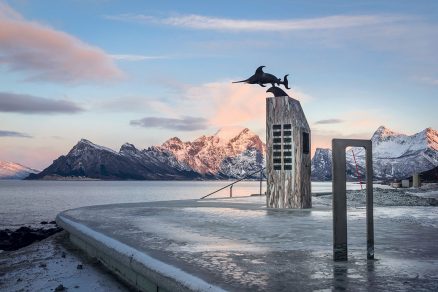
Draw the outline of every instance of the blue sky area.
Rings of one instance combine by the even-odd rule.
[[[288,73],[291,87],[289,94],[301,101],[312,130],[312,148],[329,146],[331,139],[344,137],[369,138],[380,124],[409,135],[429,127],[438,129],[438,57],[438,1],[131,1],[100,0],[50,1],[0,1],[0,160],[13,161],[41,169],[66,152],[81,138],[118,150],[123,143],[130,142],[141,148],[162,143],[170,137],[177,136],[184,140],[192,140],[204,134],[211,135],[223,127],[247,127],[264,137],[266,88],[230,82],[248,78],[259,65],[266,65],[265,71],[281,77]]]

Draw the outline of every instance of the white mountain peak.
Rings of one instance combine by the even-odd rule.
[[[0,161],[0,179],[21,179],[26,177],[31,173],[38,173],[39,171],[22,165],[17,163],[5,161]]]
[[[219,138],[224,141],[229,141],[237,137],[244,132],[252,132],[247,128],[235,126],[231,127],[225,127],[218,130],[213,136]]]
[[[376,139],[377,138],[384,139],[385,137],[394,136],[406,136],[405,134],[399,133],[392,130],[382,125],[374,133],[372,138]]]
[[[202,136],[192,141],[183,142],[179,139],[175,137],[168,140],[160,146],[161,148],[172,152],[178,161],[188,166],[199,173],[205,174],[206,173],[216,174],[221,171],[221,166],[224,159],[228,157],[235,157],[241,155],[246,151],[250,149],[255,149],[261,153],[264,153],[265,146],[256,134],[252,132],[247,128],[241,127],[224,127],[211,136]]]
[[[81,145],[85,145],[88,149],[88,147],[94,148],[100,150],[108,151],[113,153],[118,154],[118,152],[114,151],[114,150],[107,147],[96,144],[86,139],[82,138],[76,145],[77,146],[73,147],[71,151],[77,152],[80,151],[78,148],[82,148]]]
[[[438,131],[434,129],[430,128],[426,128],[423,132],[424,132],[424,136],[426,137],[429,147],[433,149],[438,151]]]
[[[422,131],[412,135],[407,135],[393,131],[381,125],[372,136],[373,152],[374,176],[378,178],[388,179],[389,178],[403,178],[411,176],[414,173],[420,173],[434,168],[438,166],[438,131],[431,128],[427,128]],[[328,179],[331,175],[331,156],[324,155],[329,151],[320,151],[317,150],[312,161],[312,176],[317,179]],[[355,152],[357,162],[359,167],[364,169],[365,165],[365,153],[363,149],[359,147]],[[351,154],[347,153],[347,166],[350,165],[351,173],[355,174],[355,164],[353,159],[351,159]]]

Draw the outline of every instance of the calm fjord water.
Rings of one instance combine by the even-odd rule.
[[[84,206],[117,203],[122,203],[190,199],[197,199],[209,193],[230,183],[229,181],[38,181],[0,180],[0,229],[36,224],[45,220],[53,220],[58,213],[64,210]],[[233,189],[233,196],[239,196],[259,193],[259,181],[243,181],[235,185]],[[312,192],[331,192],[331,182],[312,182]],[[229,188],[217,193],[211,197],[229,197]],[[358,185],[349,184],[349,188],[357,188]],[[263,186],[263,192],[267,189],[264,181]]]

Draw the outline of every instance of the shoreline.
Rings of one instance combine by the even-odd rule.
[[[15,229],[10,228],[0,229],[0,252],[9,251],[15,251],[30,245],[36,242],[41,241],[59,232],[63,231],[63,229],[57,225],[55,221],[43,221],[38,224],[42,227],[34,227],[27,225],[21,226]]]

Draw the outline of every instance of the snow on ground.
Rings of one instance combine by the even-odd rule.
[[[433,198],[438,199],[438,190],[436,191],[420,192],[414,192],[416,193],[409,192],[407,193],[412,194],[419,197],[426,198]]]
[[[416,192],[412,189],[378,188],[374,188],[373,193],[373,197],[374,207],[406,206],[438,206],[438,197],[424,196],[420,194],[429,194],[434,192],[438,192],[438,190],[423,193],[421,192]],[[353,190],[347,191],[347,206],[352,207],[366,206],[366,189],[362,190]],[[332,193],[323,193],[321,194],[317,194],[312,197],[313,204],[320,204],[330,206],[332,202]]]
[[[65,290],[72,291],[130,291],[130,289],[119,282],[106,270],[97,262],[87,257],[81,253],[70,243],[66,232],[61,232],[40,242],[31,245],[17,251],[0,253],[0,291],[53,291],[57,288],[59,289],[55,291],[65,291],[60,289],[61,284]],[[78,265],[82,265],[82,269],[78,269]]]

